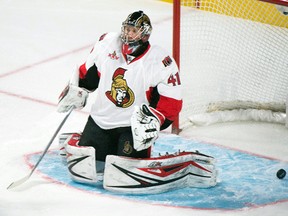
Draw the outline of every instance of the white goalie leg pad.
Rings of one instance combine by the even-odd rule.
[[[115,192],[118,192],[134,194],[145,194],[160,193],[185,187],[190,187],[207,188],[215,186],[217,183],[217,172],[214,163],[214,158],[206,155],[194,152],[184,152],[176,154],[158,157],[157,158],[141,159],[130,158],[118,156],[109,155],[106,157],[106,161],[103,185],[105,189]]]
[[[79,140],[81,135],[76,133],[74,133],[67,139],[67,143],[65,144],[65,148],[67,152],[67,164],[69,173],[72,179],[73,180],[80,183],[84,183],[93,184],[97,182],[96,162],[95,155],[95,150],[93,147],[79,146],[78,145]]]
[[[75,133],[63,133],[61,134],[60,134],[58,138],[59,154],[63,159],[65,159],[66,162],[67,153],[65,147],[65,145],[68,143],[66,142],[69,137],[70,140],[71,135]]]

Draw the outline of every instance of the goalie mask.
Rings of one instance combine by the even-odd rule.
[[[140,11],[135,12],[131,13],[133,14],[129,14],[125,21],[122,24],[121,33],[121,37],[123,44],[123,49],[124,54],[133,54],[142,45],[149,40],[150,35],[152,31],[152,26],[149,17],[141,11]]]

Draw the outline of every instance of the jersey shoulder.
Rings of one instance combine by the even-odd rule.
[[[102,34],[94,45],[94,46],[91,52],[96,53],[102,53],[107,51],[108,50],[112,49],[116,49],[119,47],[119,43],[121,43],[120,33],[115,32],[112,32],[108,33]]]
[[[170,66],[173,68],[177,70],[177,65],[174,59],[170,53],[165,49],[162,47],[158,45],[154,45],[150,47],[150,52],[149,59],[157,64],[163,68],[167,68],[167,70]]]
[[[167,49],[166,51],[163,47],[162,47],[158,45],[152,45],[150,46],[151,54],[155,56],[160,56],[158,57],[168,55]]]
[[[120,39],[120,33],[114,32],[108,32],[110,33],[105,33],[100,36],[98,40],[99,41],[105,41],[103,42],[108,41]]]

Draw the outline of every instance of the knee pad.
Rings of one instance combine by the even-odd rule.
[[[67,161],[68,171],[72,179],[73,180],[80,183],[86,183],[93,184],[97,182],[98,181],[97,177],[96,166],[95,149],[92,147],[80,146],[78,145],[81,135],[77,133],[74,133],[67,139],[64,145],[67,153]]]

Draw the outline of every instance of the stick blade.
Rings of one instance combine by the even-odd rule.
[[[20,179],[16,181],[11,183],[7,188],[8,190],[11,189],[12,189],[22,184],[29,179],[30,175],[29,175],[25,176],[25,177]]]

